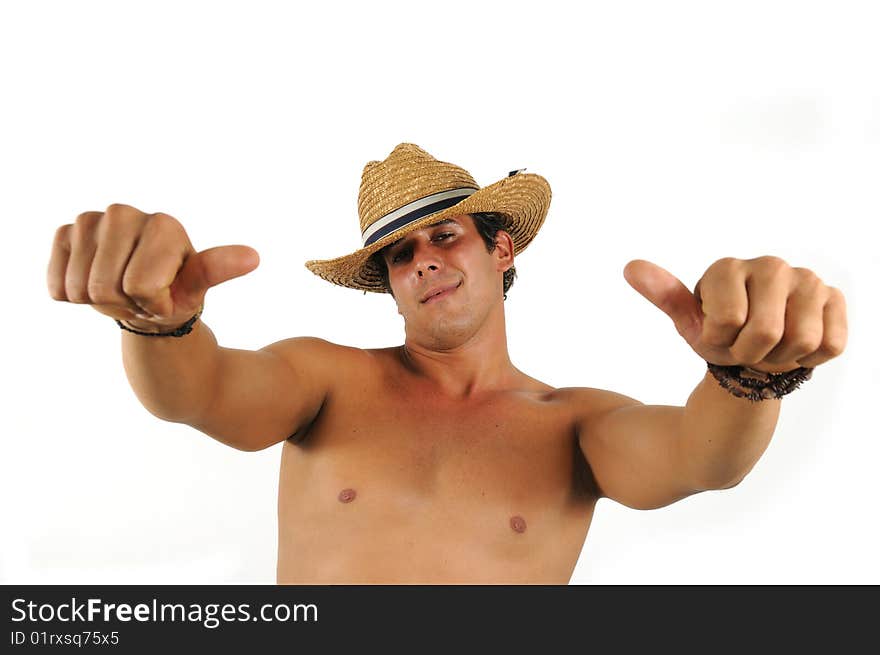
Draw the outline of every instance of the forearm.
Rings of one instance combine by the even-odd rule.
[[[189,334],[179,338],[171,337],[147,337],[122,330],[122,348],[123,362],[128,379],[136,395],[146,409],[159,418],[173,422],[190,423],[198,418],[210,402],[214,393],[220,350],[212,331],[199,319]]]
[[[736,397],[720,386],[708,371],[688,399],[684,412],[682,446],[685,455],[692,464],[695,477],[705,489],[727,488],[736,484],[750,471],[769,445],[777,423],[782,400],[772,399],[756,402]]]

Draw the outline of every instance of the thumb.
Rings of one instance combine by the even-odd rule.
[[[633,288],[671,318],[678,332],[689,344],[693,344],[698,338],[702,328],[702,309],[698,300],[679,279],[661,267],[646,260],[632,260],[625,267],[623,273],[626,280]]]
[[[172,286],[172,296],[176,305],[179,303],[195,307],[201,304],[208,289],[234,278],[244,275],[254,270],[259,264],[259,255],[253,248],[240,245],[232,245],[211,248],[197,253],[193,253],[187,257]]]

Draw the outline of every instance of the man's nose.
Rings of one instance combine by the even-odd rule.
[[[415,247],[414,255],[415,271],[420,279],[429,273],[433,273],[442,269],[442,261],[435,248],[431,248],[430,245],[419,245]]]

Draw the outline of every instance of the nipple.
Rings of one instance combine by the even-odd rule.
[[[338,500],[343,503],[348,503],[354,500],[356,496],[356,491],[351,488],[346,488],[341,491],[338,496]]]
[[[526,531],[526,521],[519,515],[511,517],[510,522],[510,526],[514,531],[518,533],[522,533]]]

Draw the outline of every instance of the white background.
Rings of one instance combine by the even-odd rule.
[[[3,388],[0,583],[274,583],[276,549],[276,490],[281,445],[254,454],[235,451],[188,427],[161,422],[143,409],[126,383],[115,323],[86,307],[51,301],[44,276],[54,230],[80,213],[119,202],[181,219],[197,248],[241,242],[259,250],[260,268],[211,291],[204,317],[224,346],[254,349],[289,336],[312,335],[361,348],[398,345],[404,332],[390,297],[333,287],[305,270],[305,260],[343,255],[359,247],[356,200],[362,166],[406,140],[466,168],[484,186],[521,167],[547,177],[555,193],[544,229],[516,264],[520,275],[507,301],[510,354],[517,367],[552,385],[610,388],[650,404],[684,405],[705,365],[678,335],[671,321],[627,284],[621,272],[630,259],[645,258],[670,270],[691,289],[711,263],[725,255],[748,259],[770,253],[814,272],[846,295],[850,330],[848,349],[785,400],[772,444],[744,483],[729,491],[704,493],[660,510],[636,511],[602,499],[571,583],[880,583],[877,472],[880,448],[876,424],[880,354],[876,345],[880,142],[880,20],[869,2],[445,2],[441,3],[7,2],[0,8],[0,213],[3,229]]]

